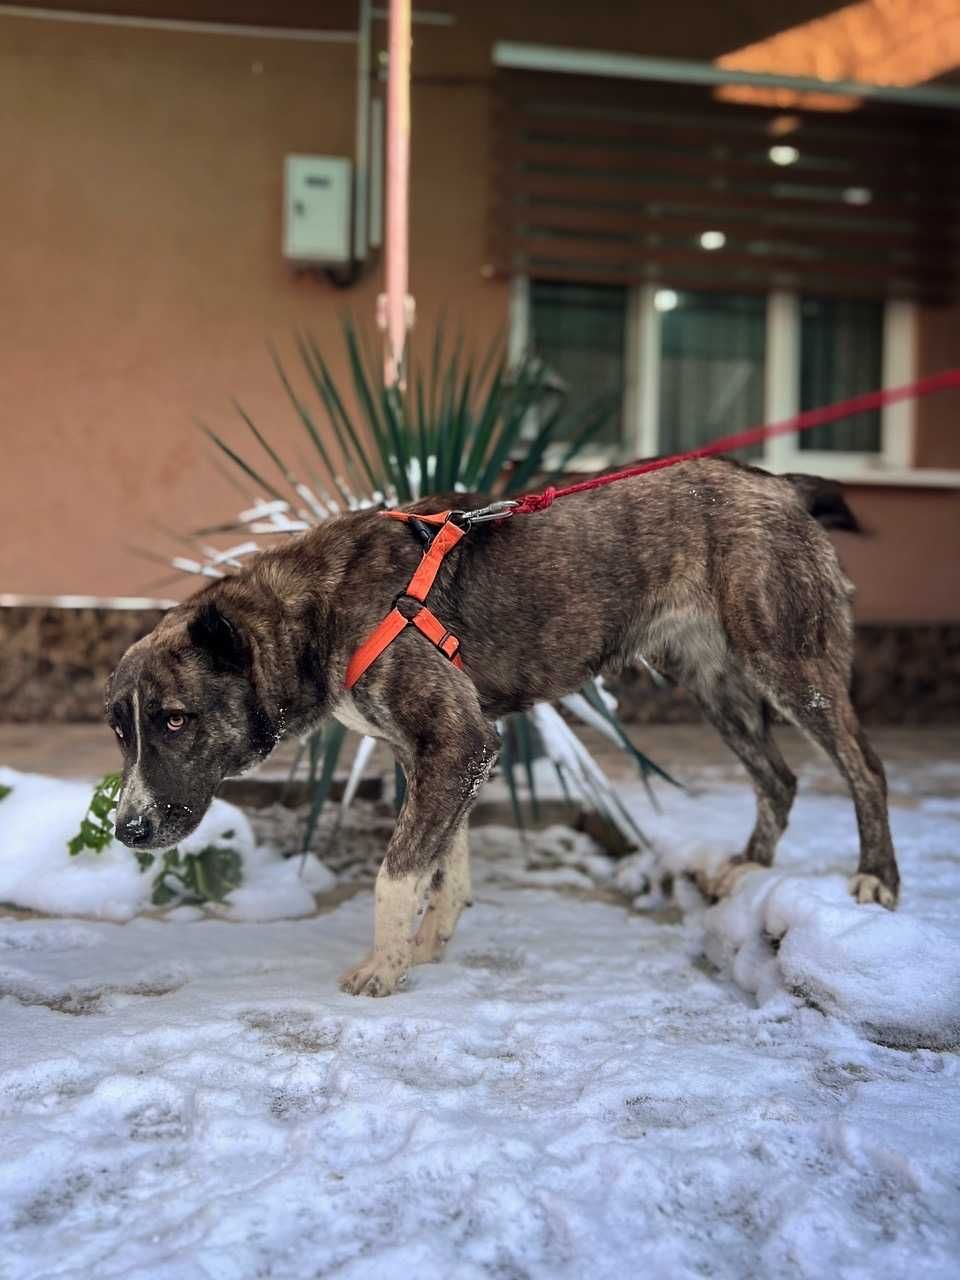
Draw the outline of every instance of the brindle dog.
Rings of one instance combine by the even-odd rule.
[[[406,797],[377,880],[374,951],[340,980],[354,994],[389,995],[414,964],[439,958],[470,895],[466,826],[469,811],[499,752],[495,718],[577,690],[586,679],[642,656],[683,683],[749,771],[757,793],[758,814],[746,851],[729,862],[726,889],[744,866],[771,864],[797,785],[768,729],[774,708],[823,747],[850,785],[859,824],[861,858],[850,888],[856,900],[895,906],[899,877],[888,825],[884,770],[859,725],[849,697],[852,648],[851,589],[821,522],[857,527],[835,488],[810,477],[780,477],[724,460],[690,462],[561,501],[542,513],[476,526],[444,562],[429,607],[462,642],[462,672],[413,627],[406,628],[348,694],[343,686],[347,662],[408,582],[423,552],[409,526],[369,511],[344,515],[255,558],[243,571],[211,584],[166,614],[153,632],[128,650],[108,684],[107,709],[124,755],[124,779],[117,816],[118,838],[137,848],[169,847],[196,827],[222,778],[256,765],[287,734],[305,735],[328,715],[391,744],[407,776]],[[409,508],[422,512],[446,509],[439,498]]]

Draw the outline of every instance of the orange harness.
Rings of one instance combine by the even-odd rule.
[[[397,597],[391,610],[353,655],[347,669],[345,684],[348,691],[402,631],[411,623],[424,635],[459,669],[464,668],[459,654],[460,642],[435,616],[424,603],[433,585],[445,557],[463,538],[467,530],[452,521],[453,511],[429,515],[390,510],[381,513],[386,517],[407,522],[418,522],[439,526],[406,589]],[[397,607],[403,598],[417,603],[417,610],[408,618]]]

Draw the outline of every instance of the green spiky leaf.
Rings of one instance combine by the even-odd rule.
[[[311,741],[311,753],[314,763],[312,769],[314,779],[312,787],[312,800],[306,823],[302,848],[304,852],[308,850],[316,825],[323,807],[329,797],[335,773],[343,746],[346,730],[338,721],[332,720],[325,728],[314,735]],[[320,765],[318,777],[316,767]]]
[[[589,681],[582,689],[583,694],[597,712],[609,722],[624,749],[628,752],[637,765],[643,775],[654,774],[674,786],[685,789],[681,783],[634,745],[618,716],[608,707],[599,690],[595,681]]]

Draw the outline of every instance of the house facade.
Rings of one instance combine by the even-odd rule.
[[[943,68],[938,102],[845,101],[814,110],[796,93],[730,101],[698,72],[779,38],[858,8],[808,0],[718,6],[691,0],[671,6],[456,0],[414,15],[411,286],[417,304],[413,341],[428,341],[441,315],[480,348],[504,334],[513,353],[536,350],[575,399],[612,391],[619,411],[588,460],[593,467],[679,449],[882,385],[902,384],[960,363],[956,270],[955,90]],[[174,554],[169,533],[219,523],[249,503],[216,466],[198,420],[229,437],[240,425],[233,398],[295,458],[303,432],[276,378],[269,347],[293,355],[296,332],[307,328],[344,381],[343,313],[373,325],[383,266],[375,246],[345,281],[294,269],[281,255],[284,159],[291,154],[357,158],[358,81],[381,99],[386,29],[383,11],[355,0],[164,3],[0,7],[0,281],[0,351],[3,359],[0,594],[10,608],[30,597],[177,597],[193,582],[155,586],[163,571],[137,553]],[[772,443],[749,455],[764,466],[839,476],[870,538],[838,537],[863,623],[937,627],[960,623],[960,393],[948,393]],[[368,63],[357,38],[369,18]]]

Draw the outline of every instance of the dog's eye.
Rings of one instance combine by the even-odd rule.
[[[118,725],[114,725],[114,731],[119,740],[123,740],[124,736],[122,728]]]
[[[166,720],[166,726],[172,732],[176,732],[182,729],[186,722],[186,718],[184,714],[180,713],[171,713]]]

